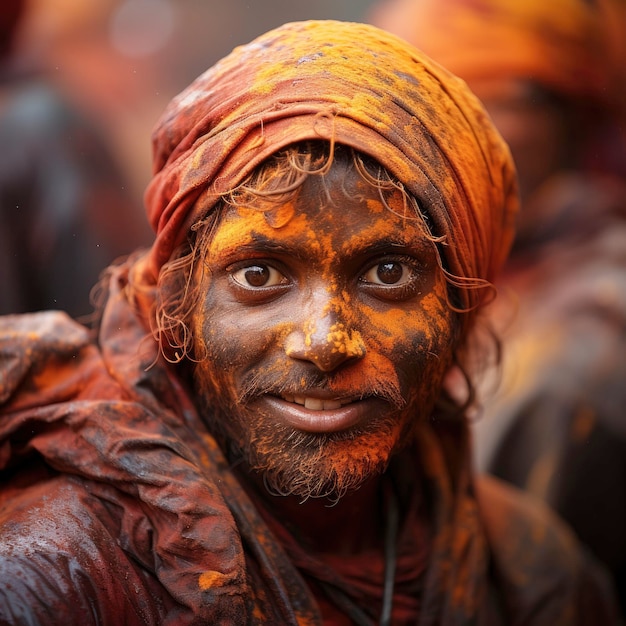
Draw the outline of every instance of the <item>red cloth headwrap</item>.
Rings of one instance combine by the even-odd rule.
[[[435,234],[445,236],[445,264],[457,276],[491,281],[507,255],[513,234],[514,213],[517,207],[515,174],[508,149],[465,84],[402,40],[370,25],[332,21],[310,21],[286,24],[233,51],[196,80],[169,104],[154,133],[154,177],[145,193],[148,216],[157,236],[144,269],[144,280],[155,282],[161,267],[187,235],[192,224],[212,209],[221,194],[234,188],[266,158],[288,144],[309,139],[325,139],[348,145],[371,156],[406,185],[432,220]],[[470,308],[479,303],[485,290],[464,290],[464,305]]]

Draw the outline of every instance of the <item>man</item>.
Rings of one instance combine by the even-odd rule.
[[[522,204],[516,227],[516,242],[497,283],[501,295],[489,309],[488,316],[503,343],[503,359],[499,369],[480,383],[481,415],[475,422],[477,466],[540,496],[562,516],[612,573],[624,612],[626,606],[626,423],[624,419],[626,366],[626,146],[624,115],[626,80],[623,49],[626,24],[626,3],[613,0],[557,0],[548,3],[538,0],[390,0],[377,6],[376,23],[401,35],[463,79],[480,98],[511,149],[519,176]]]
[[[508,151],[465,85],[402,41],[371,26],[336,22],[305,22],[285,25],[232,52],[173,101],[154,133],[155,175],[146,193],[147,211],[157,234],[153,247],[112,268],[96,339],[57,313],[3,319],[2,325],[2,542],[0,614],[3,623],[252,624],[592,624],[613,622],[613,608],[601,574],[578,548],[571,534],[542,508],[494,482],[475,483],[470,471],[470,446],[463,412],[446,391],[444,381],[453,368],[465,366],[477,311],[492,295],[489,287],[510,246],[516,201],[514,173]]]

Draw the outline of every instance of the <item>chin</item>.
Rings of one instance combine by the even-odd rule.
[[[357,489],[368,480],[383,473],[399,447],[402,429],[397,422],[387,419],[364,432],[349,431],[329,434],[315,434],[296,431],[285,431],[275,428],[267,434],[256,433],[241,450],[241,454],[251,469],[262,476],[267,489],[272,495],[295,496],[304,500],[311,498],[327,498],[335,502],[347,494]]]

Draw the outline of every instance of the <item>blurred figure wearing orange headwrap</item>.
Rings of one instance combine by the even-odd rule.
[[[510,147],[518,169],[522,199],[516,243],[498,283],[502,295],[489,310],[489,318],[503,341],[503,359],[498,391],[492,398],[493,386],[483,389],[476,438],[479,466],[544,498],[571,523],[578,534],[612,570],[626,609],[626,384],[626,149],[626,6],[622,1],[541,0],[391,0],[378,4],[371,20],[408,40],[465,80],[482,101]]]
[[[470,463],[469,429],[464,410],[443,386],[449,369],[468,366],[476,316],[492,295],[492,284],[510,249],[519,198],[509,150],[466,85],[399,38],[368,25],[311,20],[284,25],[235,50],[192,83],[169,104],[154,133],[154,174],[146,193],[147,214],[156,234],[153,246],[110,268],[96,337],[58,312],[0,318],[0,541],[0,579],[12,582],[0,590],[0,622],[15,624],[71,623],[80,624],[197,624],[363,624],[590,626],[613,623],[616,609],[604,574],[545,505],[491,478],[476,481]]]

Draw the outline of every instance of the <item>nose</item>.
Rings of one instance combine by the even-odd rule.
[[[318,298],[315,303],[307,308],[301,327],[294,329],[285,339],[285,353],[291,358],[312,363],[320,370],[324,372],[330,372],[349,361],[362,358],[366,351],[365,344],[360,332],[354,328],[348,322],[349,317],[346,304],[338,305],[327,298]]]

